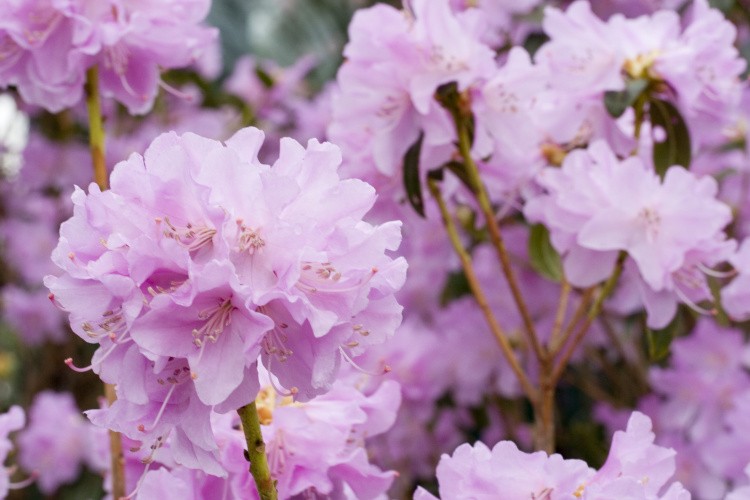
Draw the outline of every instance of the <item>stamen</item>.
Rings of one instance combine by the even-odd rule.
[[[686,295],[678,286],[673,287],[677,296],[680,300],[682,302],[696,312],[703,315],[711,316],[715,316],[718,314],[718,310],[715,307],[711,309],[706,309],[699,306]]]
[[[149,461],[146,465],[143,472],[140,477],[133,491],[126,496],[117,500],[129,500],[133,499],[140,489],[144,481],[146,475],[149,471],[151,465],[154,461]]]
[[[215,229],[205,226],[196,227],[192,223],[188,222],[184,229],[180,229],[173,225],[166,215],[162,218],[156,218],[155,221],[158,225],[164,222],[167,227],[163,230],[163,235],[168,238],[175,240],[186,248],[191,253],[197,251],[211,243],[217,231]]]
[[[157,426],[174,391],[177,386],[177,383],[174,383],[168,392],[154,420],[149,428],[145,428],[142,424],[137,428],[141,432],[152,432]]]
[[[305,263],[302,268],[302,273],[299,280],[295,286],[309,293],[325,292],[332,293],[345,293],[356,291],[366,285],[379,270],[373,267],[370,272],[365,278],[361,278],[353,283],[349,284],[345,283],[341,283],[342,274],[335,269],[331,264],[327,263]]]
[[[185,92],[181,91],[170,85],[160,78],[158,81],[158,85],[168,93],[176,97],[184,100],[191,103],[195,101],[195,97],[192,95]]]
[[[126,332],[123,336],[113,341],[113,344],[98,361],[87,366],[83,367],[78,367],[74,365],[72,358],[68,358],[64,360],[65,364],[72,370],[77,372],[82,373],[90,371],[99,366],[111,355],[117,347],[122,345],[127,342],[134,340],[130,337],[126,339],[122,338],[128,333]]]
[[[17,482],[12,482],[8,484],[8,488],[12,490],[21,489],[29,486],[34,483],[39,476],[39,472],[35,470],[30,473],[29,477],[21,481]]]
[[[245,225],[243,219],[237,219],[236,223],[240,232],[239,239],[239,250],[242,252],[246,251],[252,256],[256,251],[260,252],[265,245],[265,242],[260,235],[259,230],[256,230]]]
[[[363,368],[359,365],[350,357],[342,346],[339,346],[339,350],[342,355],[346,361],[350,363],[356,370],[362,373],[373,376],[380,376],[391,371],[391,367],[386,364],[383,367],[382,372],[378,373],[379,372],[370,371]]]
[[[291,387],[288,392],[276,384],[275,377],[271,372],[271,368],[273,360],[273,356],[269,356],[268,365],[269,379],[272,387],[276,393],[284,397],[288,397],[296,395],[299,391],[297,387]]]
[[[734,269],[727,271],[720,271],[714,270],[708,267],[701,263],[698,263],[696,266],[700,271],[709,276],[720,278],[728,278],[733,277],[738,274],[738,270]]]
[[[230,325],[232,320],[232,314],[237,308],[232,305],[231,298],[226,299],[219,299],[219,305],[203,310],[198,313],[198,318],[205,321],[204,325],[199,328],[193,330],[192,334],[194,338],[193,343],[199,348],[203,348],[204,344],[208,341],[215,343],[224,329]]]

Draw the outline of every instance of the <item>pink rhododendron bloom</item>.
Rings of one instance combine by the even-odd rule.
[[[449,499],[489,499],[504,496],[508,498],[547,498],[551,500],[575,498],[590,499],[613,498],[655,500],[690,500],[690,495],[679,482],[667,486],[674,471],[674,451],[653,444],[654,439],[649,418],[636,411],[629,419],[626,430],[615,433],[608,459],[599,471],[594,470],[581,460],[565,459],[557,453],[549,456],[545,452],[526,453],[519,450],[513,442],[503,440],[491,449],[480,442],[472,446],[463,443],[451,456],[443,455],[437,470],[441,498]],[[436,498],[420,488],[414,495],[415,500],[427,500]]]
[[[659,11],[650,16],[627,19],[621,15],[615,15],[607,21],[600,20],[592,11],[589,3],[578,0],[564,12],[551,7],[545,11],[544,30],[551,40],[541,48],[537,56],[538,63],[548,65],[555,77],[553,84],[568,91],[594,95],[610,90],[621,90],[625,87],[624,73],[636,79],[644,77],[665,82],[676,96],[676,103],[688,121],[696,142],[704,144],[726,120],[729,111],[739,104],[741,93],[740,76],[746,65],[734,45],[737,29],[717,10],[711,9],[706,0],[696,0],[684,23],[675,11]]]
[[[22,341],[30,345],[37,345],[48,339],[58,343],[68,338],[60,311],[51,305],[46,290],[30,292],[13,285],[6,285],[0,292],[2,300],[2,317],[19,335]]]
[[[558,454],[550,456],[543,452],[528,454],[519,450],[513,442],[502,441],[490,449],[480,441],[473,446],[465,444],[458,447],[451,456],[443,455],[437,469],[441,498],[467,499],[471,498],[482,499],[496,498],[500,495],[506,495],[510,498],[537,497],[542,498],[547,495],[552,499],[564,497],[576,491],[578,485],[584,483],[594,472],[582,460],[566,460]],[[423,491],[418,490],[414,497],[419,500],[435,498]]]
[[[211,4],[208,0],[138,2],[110,0],[102,2],[83,0],[12,0],[0,14],[0,86],[16,86],[25,102],[41,106],[54,112],[73,106],[82,99],[86,70],[95,65],[100,68],[102,93],[122,103],[133,113],[143,114],[151,108],[159,86],[161,68],[183,67],[195,62],[203,49],[215,39],[217,31],[200,25]]]
[[[86,421],[70,393],[55,393],[51,391],[44,391],[36,396],[28,415],[29,419],[28,426],[18,435],[19,453],[19,463],[28,471],[34,471],[37,477],[37,484],[42,492],[50,495],[62,484],[71,482],[77,478],[83,463],[87,462],[96,469],[98,464],[90,462],[97,445],[96,439],[100,437],[96,430]]]
[[[743,321],[750,318],[750,239],[746,239],[742,243],[736,254],[732,255],[728,260],[738,272],[738,276],[733,279],[729,284],[722,289],[721,296],[722,304],[728,314],[736,320]]]
[[[671,167],[662,180],[636,156],[619,161],[605,143],[597,142],[586,150],[575,151],[568,155],[561,169],[547,168],[537,176],[537,182],[548,191],[531,199],[525,207],[525,214],[531,221],[542,222],[550,229],[553,246],[564,255],[564,268],[569,281],[578,286],[589,286],[605,279],[612,271],[618,251],[625,251],[633,260],[643,281],[642,290],[651,328],[664,327],[674,315],[678,300],[689,304],[710,297],[704,277],[707,268],[726,260],[734,249],[734,241],[728,240],[722,230],[732,219],[730,208],[717,200],[717,185],[714,179],[706,177],[699,179],[680,166]]]
[[[252,401],[258,393],[258,361],[265,365],[280,392],[305,401],[330,389],[340,363],[389,338],[401,321],[401,308],[392,296],[404,283],[406,264],[403,258],[393,259],[387,254],[400,244],[400,222],[389,222],[376,227],[360,220],[374,202],[373,188],[358,180],[340,180],[336,171],[342,157],[335,146],[311,140],[306,148],[289,139],[282,140],[279,159],[271,167],[256,160],[264,137],[258,129],[243,129],[224,143],[192,135],[165,134],[156,139],[143,156],[134,155],[114,168],[110,191],[102,192],[92,183],[88,195],[78,188],[74,194],[75,215],[62,225],[53,260],[65,273],[45,280],[57,303],[70,314],[71,327],[83,340],[100,345],[90,365],[105,381],[118,385],[118,400],[111,408],[89,412],[94,422],[151,444],[173,433],[172,451],[177,462],[215,474],[223,472],[215,457],[218,448],[210,427],[210,411],[230,412]]]
[[[338,381],[328,393],[305,403],[295,402],[289,397],[278,394],[269,383],[264,373],[265,381],[256,402],[267,452],[271,476],[276,482],[280,498],[308,498],[312,497],[369,499],[380,498],[387,491],[395,476],[394,471],[384,471],[369,462],[364,439],[382,434],[393,424],[400,401],[398,383],[386,381],[376,390],[368,394],[363,393],[348,382]],[[167,499],[202,498],[250,499],[259,497],[243,452],[247,447],[237,414],[215,415],[210,419],[219,444],[218,460],[227,472],[227,478],[211,476],[202,471],[178,466],[169,459],[175,447],[172,439],[166,441],[151,469],[142,467],[143,480],[135,491],[138,499],[149,499],[158,494]]]
[[[493,51],[477,38],[482,17],[474,10],[458,13],[452,13],[447,0],[414,0],[406,13],[382,4],[358,11],[350,26],[350,41],[344,50],[345,62],[338,74],[338,88],[333,97],[333,121],[328,130],[329,137],[343,147],[349,173],[378,181],[377,173],[388,178],[394,177],[407,150],[418,137],[421,129],[425,128],[425,148],[442,157],[447,154],[439,149],[450,148],[454,133],[448,116],[433,99],[434,92],[443,84],[456,81],[460,90],[465,90],[489,77],[496,68]]]
[[[718,328],[709,318],[700,321],[691,335],[674,341],[670,366],[666,368],[655,367],[651,369],[650,378],[655,391],[665,399],[654,416],[661,427],[668,429],[678,429],[693,439],[716,437],[717,431],[716,426],[739,393],[750,389],[750,378],[742,365],[750,358],[750,349],[745,345],[740,331]]]

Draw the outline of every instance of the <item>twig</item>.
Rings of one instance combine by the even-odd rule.
[[[268,463],[262,434],[255,401],[237,410],[241,420],[243,430],[247,444],[247,457],[250,463],[249,470],[253,477],[261,500],[276,500],[278,497],[275,483],[272,479]]]
[[[491,310],[483,290],[475,274],[470,256],[461,242],[457,229],[436,182],[432,179],[428,179],[428,186],[431,193],[437,202],[452,245],[461,261],[463,269],[471,290],[492,332],[499,344],[503,353],[520,383],[527,396],[532,402],[536,401],[537,391],[532,384],[518,361],[507,337]]]

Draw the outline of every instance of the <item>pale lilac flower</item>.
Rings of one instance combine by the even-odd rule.
[[[722,305],[730,316],[739,321],[743,321],[750,318],[750,239],[746,239],[742,243],[736,253],[730,257],[729,261],[733,266],[738,274],[731,282],[722,289],[721,295]]]
[[[94,2],[87,0],[44,0],[22,1],[15,0],[0,13],[0,86],[16,85],[24,101],[41,106],[54,112],[73,106],[82,99],[86,70],[95,64],[100,68],[102,93],[124,104],[131,113],[143,114],[151,108],[160,84],[160,69],[188,66],[196,61],[202,50],[216,38],[217,30],[199,25],[207,14],[210,4],[207,0],[175,1],[122,2],[113,0]]]
[[[95,430],[84,418],[82,413],[77,407],[71,394],[45,391],[36,396],[28,414],[29,421],[27,427],[18,435],[19,455],[19,463],[28,471],[33,471],[37,477],[36,483],[43,493],[52,494],[62,484],[70,483],[77,478],[91,448],[90,440],[97,437]]]
[[[726,498],[726,500],[742,500],[750,495],[750,485],[745,485],[732,490]],[[750,465],[749,463],[745,470],[745,474],[750,478]]]
[[[346,498],[369,499],[382,498],[396,475],[394,471],[384,471],[369,462],[364,439],[382,434],[393,424],[400,401],[398,384],[387,380],[375,391],[365,394],[347,382],[338,381],[330,392],[305,403],[295,402],[289,397],[278,394],[269,383],[268,374],[264,373],[265,381],[256,402],[272,477],[276,483],[280,498]],[[169,460],[174,448],[174,439],[170,437],[160,449],[156,462],[135,472],[144,476],[135,490],[136,498],[148,499],[157,494],[167,499],[200,498],[222,498],[234,500],[259,498],[244,453],[246,443],[236,414],[218,415],[211,416],[212,428],[219,444],[218,460],[228,476],[224,479],[208,475],[203,471],[178,466]]]
[[[750,350],[743,341],[741,332],[718,327],[711,320],[705,319],[698,323],[693,333],[688,337],[675,341],[671,349],[672,353],[671,365],[667,368],[652,367],[650,378],[655,391],[665,399],[654,416],[661,427],[681,431],[694,440],[716,436],[718,423],[723,419],[728,408],[732,407],[737,396],[744,391],[750,389],[750,378],[743,367],[743,363],[750,358]]]
[[[695,144],[710,143],[726,121],[732,109],[739,104],[742,89],[740,76],[746,65],[734,45],[737,30],[718,10],[710,8],[706,0],[696,0],[683,24],[677,12],[665,10],[630,20],[617,14],[605,22],[592,13],[590,3],[578,0],[564,12],[550,7],[545,11],[544,30],[551,40],[538,51],[537,62],[549,67],[555,78],[552,85],[580,96],[602,96],[605,90],[622,90],[625,85],[624,74],[634,78],[647,78],[667,84],[670,90],[665,93],[668,98],[673,99],[688,122]]]
[[[607,461],[599,471],[594,471],[582,460],[565,459],[557,453],[549,456],[545,452],[526,453],[519,450],[513,442],[501,441],[491,450],[482,443],[460,445],[451,456],[443,455],[437,471],[441,497],[447,499],[492,499],[502,495],[511,498],[547,498],[551,500],[578,498],[584,499],[621,498],[651,500],[690,500],[690,494],[678,483],[668,484],[674,471],[674,451],[653,444],[654,439],[649,418],[637,411],[630,417],[626,431],[616,431]],[[436,498],[420,488],[414,496],[415,500],[426,500]]]
[[[28,345],[38,345],[47,340],[59,343],[66,339],[68,335],[64,326],[64,316],[51,304],[46,290],[28,291],[13,285],[6,285],[0,292],[0,296],[2,300],[2,316],[4,321],[19,334],[19,338]]]
[[[553,244],[563,255],[565,272],[570,282],[578,286],[589,286],[605,279],[610,275],[619,251],[626,251],[636,264],[644,284],[641,288],[651,327],[658,328],[665,326],[674,315],[678,300],[691,305],[710,296],[704,276],[708,268],[726,260],[734,249],[735,241],[726,239],[723,229],[732,219],[730,208],[717,200],[717,185],[714,179],[706,177],[699,179],[681,167],[670,167],[663,181],[636,156],[620,162],[605,143],[597,142],[587,149],[570,153],[560,169],[546,168],[537,177],[537,182],[548,191],[529,200],[524,212],[531,221],[544,223],[550,230]]]
[[[392,221],[375,227],[360,220],[375,202],[372,188],[358,180],[340,180],[336,171],[341,159],[337,147],[312,140],[306,148],[291,140],[282,140],[280,158],[271,168],[256,160],[264,135],[256,129],[244,129],[223,143],[193,135],[164,134],[155,140],[143,156],[134,155],[114,168],[110,190],[102,193],[92,184],[88,195],[78,188],[74,194],[75,215],[63,225],[53,259],[65,274],[46,279],[57,303],[71,314],[71,328],[85,341],[100,344],[91,366],[105,381],[118,385],[118,400],[112,408],[89,413],[98,425],[114,428],[132,438],[156,446],[173,432],[172,451],[177,462],[215,475],[222,472],[215,456],[219,449],[208,423],[211,411],[230,412],[253,400],[258,391],[258,359],[269,369],[281,392],[305,401],[330,389],[340,363],[391,337],[400,322],[402,313],[392,294],[403,285],[406,262],[387,255],[400,244],[400,224]]]
[[[443,455],[437,469],[441,497],[445,499],[487,499],[496,498],[500,495],[506,495],[510,498],[543,498],[546,494],[551,500],[566,498],[577,491],[579,485],[583,484],[593,476],[594,472],[586,463],[580,460],[566,460],[558,454],[550,456],[543,452],[538,452],[530,454],[520,451],[512,441],[502,441],[490,449],[480,441],[473,446],[465,444],[458,447],[451,456]],[[436,498],[422,490],[416,490],[415,500]]]
[[[435,91],[443,84],[456,82],[460,91],[467,90],[487,79],[496,68],[493,51],[479,39],[482,22],[481,16],[474,10],[458,13],[452,13],[447,0],[410,2],[408,11],[403,12],[382,4],[356,12],[349,29],[350,41],[344,51],[346,61],[338,73],[338,88],[333,97],[333,121],[328,129],[329,138],[342,145],[347,161],[347,168],[350,174],[380,183],[395,176],[402,162],[403,155],[418,137],[422,128],[425,132],[423,157],[434,155],[433,161],[424,163],[432,167],[448,160],[453,147],[454,133],[450,118],[433,98]]]
[[[585,485],[585,498],[599,498],[632,492],[638,492],[639,496],[635,498],[690,499],[690,494],[678,483],[673,483],[661,497],[660,492],[669,482],[675,471],[675,451],[654,444],[655,437],[650,419],[642,413],[634,412],[628,422],[626,430],[615,432],[607,461]]]

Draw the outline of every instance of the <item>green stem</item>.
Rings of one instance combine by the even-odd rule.
[[[250,463],[249,470],[253,477],[261,500],[277,500],[276,482],[272,479],[268,463],[255,401],[236,410],[240,417],[247,444],[247,449],[248,453],[247,457]]]
[[[94,180],[102,191],[108,189],[108,180],[105,159],[105,136],[101,111],[98,70],[97,65],[87,69],[85,88],[89,122],[89,140],[94,172]],[[126,494],[126,486],[121,436],[116,431],[109,430],[112,483],[112,495],[114,499],[124,498]],[[106,400],[110,406],[115,402],[116,398],[115,386],[108,384],[104,384]]]
[[[96,65],[87,70],[85,88],[89,122],[89,141],[94,173],[94,180],[102,191],[108,189],[108,179],[105,158],[105,134],[101,111],[98,69]]]

